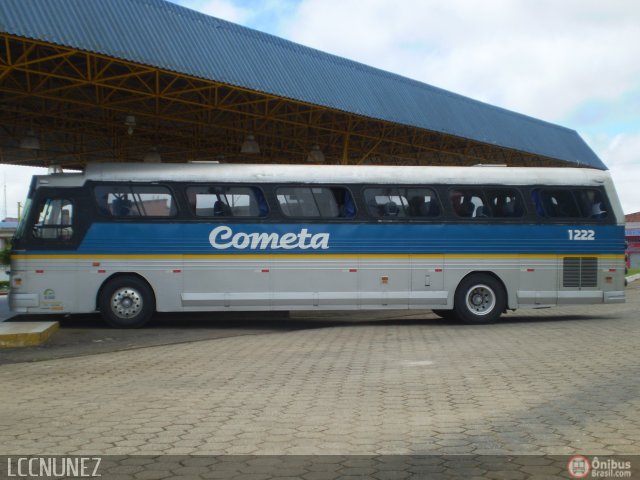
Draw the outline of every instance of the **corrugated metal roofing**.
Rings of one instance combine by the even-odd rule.
[[[377,69],[222,20],[161,0],[1,0],[0,5],[0,28],[6,33],[71,47],[304,102],[378,119],[444,133],[566,161],[576,165],[607,169],[604,164],[575,131],[484,103],[404,77]]]

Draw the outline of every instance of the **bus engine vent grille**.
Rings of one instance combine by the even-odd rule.
[[[563,259],[563,287],[574,288],[597,287],[597,257],[567,257]]]

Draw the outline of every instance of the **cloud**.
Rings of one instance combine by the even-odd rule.
[[[613,137],[603,136],[592,139],[593,144],[596,145],[596,150],[609,168],[618,192],[621,198],[621,202],[625,213],[631,213],[640,212],[640,166],[640,131],[632,134],[621,134]]]
[[[251,15],[251,9],[239,5],[232,0],[175,0],[173,2],[215,17],[236,23],[245,24]]]
[[[548,0],[486,0],[482,2],[426,0],[415,1],[370,0],[364,4],[357,0],[303,0],[282,34],[295,41],[417,79],[443,88],[538,117],[558,121],[588,98],[616,99],[634,85],[640,73],[640,63],[629,60],[640,57],[640,4],[632,1],[602,2],[595,0],[557,2]]]
[[[215,17],[277,35],[283,22],[291,16],[298,4],[298,0],[264,0],[260,1],[244,0],[180,0],[175,2]]]
[[[5,219],[5,212],[7,217],[17,217],[18,213],[18,201],[24,206],[32,176],[46,174],[47,170],[46,168],[0,165],[0,180],[6,188],[6,206],[5,203],[5,197],[3,191],[2,204],[2,209],[0,212],[0,220]]]
[[[391,0],[302,0],[296,12],[282,28],[281,34],[292,40],[505,108],[570,127],[582,134],[610,168],[626,211],[640,211],[640,160],[637,155],[640,124],[635,106],[640,104],[640,41],[640,4],[634,0],[603,2],[599,0],[488,0],[481,2],[462,0],[406,0],[400,3]]]
[[[640,122],[637,113],[640,100],[640,5],[636,0],[618,0],[611,2],[596,0],[486,0],[481,2],[464,0],[366,0],[175,0],[181,4],[211,15],[277,35],[316,48],[519,112],[576,129],[610,168],[626,211],[640,211],[639,184],[640,161],[637,157]],[[25,199],[30,173],[20,166],[18,176],[7,174],[8,184],[23,184],[16,198]]]

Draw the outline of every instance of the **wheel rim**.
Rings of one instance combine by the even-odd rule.
[[[137,290],[129,287],[125,287],[117,290],[112,295],[110,304],[112,312],[118,317],[125,319],[134,317],[142,311],[143,307],[143,301],[141,293]]]
[[[471,287],[466,294],[466,305],[469,311],[476,315],[486,315],[494,310],[496,303],[496,294],[491,288],[483,284],[479,284]]]

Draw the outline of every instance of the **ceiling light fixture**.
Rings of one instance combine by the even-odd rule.
[[[125,117],[124,125],[129,128],[127,130],[128,135],[132,135],[135,127],[137,126],[136,118],[135,116],[130,114]]]
[[[321,149],[319,145],[316,144],[311,147],[311,150],[307,158],[307,162],[314,163],[323,163],[325,160],[325,156]]]
[[[20,141],[20,145],[19,143],[20,148],[25,149],[32,150],[36,150],[40,149],[40,142],[33,129],[29,129],[24,137]]]
[[[256,154],[260,153],[260,148],[258,143],[255,138],[253,134],[247,134],[244,141],[242,144],[241,149],[241,153],[250,154]]]
[[[161,156],[158,151],[158,149],[156,146],[152,146],[149,150],[145,156],[143,160],[146,163],[161,163],[162,161]]]

